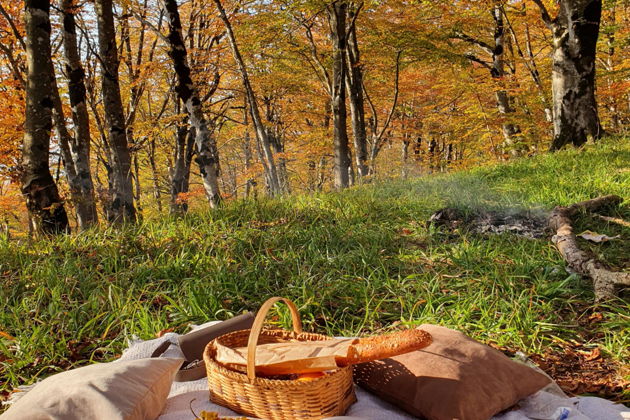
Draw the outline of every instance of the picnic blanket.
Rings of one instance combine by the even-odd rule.
[[[590,397],[567,397],[554,382],[549,386],[522,401],[510,411],[503,412],[492,419],[495,420],[630,420],[630,408],[600,398]],[[198,414],[203,410],[217,413],[221,416],[232,416],[239,417],[237,413],[210,402],[208,398],[208,386],[206,377],[196,381],[173,383],[165,409],[158,420],[195,420],[194,413]],[[404,420],[416,418],[358,387],[356,389],[357,403],[351,406],[345,416],[334,417],[330,419],[364,420],[377,419]],[[177,344],[177,333],[167,333],[163,337],[147,341],[131,340],[129,347],[118,360],[130,360],[150,357],[154,350],[167,340],[172,344],[161,357],[184,357]]]

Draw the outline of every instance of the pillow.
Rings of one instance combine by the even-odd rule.
[[[92,365],[57,374],[47,378],[37,384],[9,408],[7,412],[0,416],[1,420],[119,420],[140,420],[157,418],[165,406],[174,376],[184,359],[151,358]]]
[[[431,420],[485,420],[515,404],[520,400],[538,391],[550,382],[549,378],[527,366],[513,361],[498,351],[475,341],[461,333],[447,328],[433,325],[423,325],[419,327],[432,335],[433,343],[424,349],[377,361],[358,365],[354,369],[354,380],[361,386],[413,415]]]

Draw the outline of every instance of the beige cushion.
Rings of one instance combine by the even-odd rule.
[[[1,420],[117,420],[135,420],[154,419],[158,417],[165,405],[174,376],[184,359],[152,358],[91,365],[54,375],[43,380],[16,402],[7,412],[0,416]]]
[[[432,420],[484,420],[512,406],[522,399],[538,391],[551,381],[546,376],[523,364],[515,362],[496,350],[475,341],[459,332],[435,325],[423,325],[419,327],[432,335],[433,343],[424,349],[377,361],[356,366],[354,378],[357,383],[368,390],[414,415]]]

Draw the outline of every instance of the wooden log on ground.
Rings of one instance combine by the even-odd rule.
[[[624,199],[613,194],[574,204],[568,207],[556,207],[552,212],[549,218],[549,225],[556,233],[551,240],[556,246],[570,268],[577,273],[592,278],[596,300],[601,301],[609,299],[615,296],[615,285],[630,286],[630,273],[612,271],[606,264],[598,260],[592,253],[584,251],[579,248],[576,236],[573,232],[572,217],[579,211],[595,212],[608,207],[618,206]]]

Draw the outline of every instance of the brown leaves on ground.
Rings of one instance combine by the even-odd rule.
[[[627,402],[630,397],[627,392],[630,387],[630,381],[623,379],[622,366],[604,355],[598,347],[592,348],[582,344],[565,342],[560,344],[560,349],[550,349],[541,354],[530,356],[530,359],[555,380],[565,393],[570,395],[591,394],[608,399],[623,402]]]

